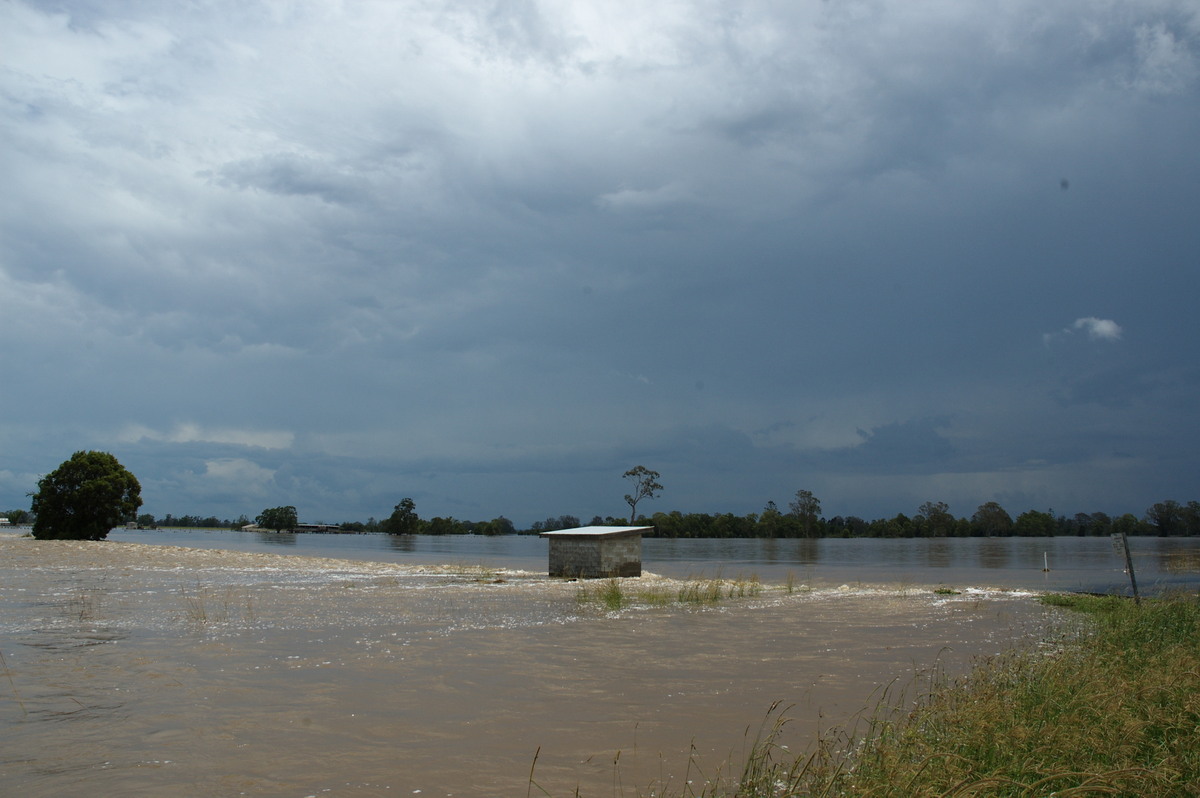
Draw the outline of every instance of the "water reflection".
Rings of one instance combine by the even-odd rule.
[[[1172,575],[1193,574],[1200,574],[1200,550],[1180,550],[1174,539],[1163,538],[1155,540],[1154,555],[1159,569]]]
[[[935,568],[948,568],[952,563],[953,559],[951,547],[945,538],[929,539],[926,555],[926,562],[928,566]]]
[[[980,543],[978,554],[980,567],[991,569],[1006,568],[1011,558],[1010,539],[992,538],[983,538]]]
[[[1115,556],[1108,538],[1057,537],[1045,538],[823,539],[676,539],[646,538],[643,542],[643,568],[649,572],[673,577],[757,575],[765,581],[783,582],[789,573],[812,585],[901,581],[920,584],[983,585],[1014,588],[1129,592],[1123,559]],[[499,568],[544,571],[547,561],[547,541],[533,536],[428,536],[287,534],[234,532],[201,534],[196,532],[114,530],[109,539],[172,545],[252,551],[278,551],[282,545],[308,556],[421,564],[470,563]],[[1148,594],[1159,584],[1164,588],[1195,585],[1200,577],[1200,538],[1130,538],[1130,545],[1139,579]]]
[[[258,532],[259,539],[265,544],[273,546],[295,546],[297,543],[297,535],[289,532]]]
[[[819,541],[815,539],[796,539],[791,552],[791,560],[800,565],[810,566],[818,563],[820,558],[820,550]]]
[[[385,536],[388,547],[395,551],[410,553],[416,551],[416,544],[414,536],[410,535],[389,535]]]

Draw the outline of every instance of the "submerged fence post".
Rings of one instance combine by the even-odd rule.
[[[1140,601],[1132,559],[1129,551],[1126,534],[1124,533],[1113,533],[1111,536],[1114,549],[1118,554],[1123,554],[1126,562],[1126,567],[1131,583],[1135,604],[1140,605]]]

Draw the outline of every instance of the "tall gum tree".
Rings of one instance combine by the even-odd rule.
[[[623,474],[623,478],[631,480],[634,485],[633,492],[625,495],[624,499],[631,507],[629,523],[637,524],[636,506],[642,499],[654,498],[664,489],[658,481],[660,474],[641,465],[637,465]]]

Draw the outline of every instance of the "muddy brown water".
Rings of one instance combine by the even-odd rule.
[[[121,543],[44,542],[0,535],[0,794],[28,796],[396,796],[621,796],[682,794],[689,779],[698,793],[705,778],[735,767],[775,701],[788,708],[785,741],[795,752],[877,702],[883,690],[920,689],[918,674],[934,667],[961,674],[973,659],[1043,638],[1058,617],[1021,592],[969,591],[949,597],[915,585],[804,590],[769,584],[760,594],[701,607],[636,605],[613,613],[579,599],[580,586],[532,573],[457,566],[417,566]],[[683,583],[649,575],[626,586],[676,594]]]

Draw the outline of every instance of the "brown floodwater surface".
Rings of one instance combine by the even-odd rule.
[[[874,707],[885,688],[895,694],[932,666],[961,674],[971,660],[1043,637],[1053,616],[1024,593],[970,591],[946,597],[922,586],[857,586],[813,591],[773,584],[754,597],[729,598],[709,607],[636,605],[612,613],[579,598],[580,585],[535,574],[460,566],[424,567],[118,543],[45,542],[0,535],[0,794],[30,796],[117,795],[130,796],[526,796],[674,795],[736,765],[775,701],[788,707],[787,745],[800,752],[818,735]],[[651,576],[625,582],[629,593],[646,584],[673,595],[683,583]]]

